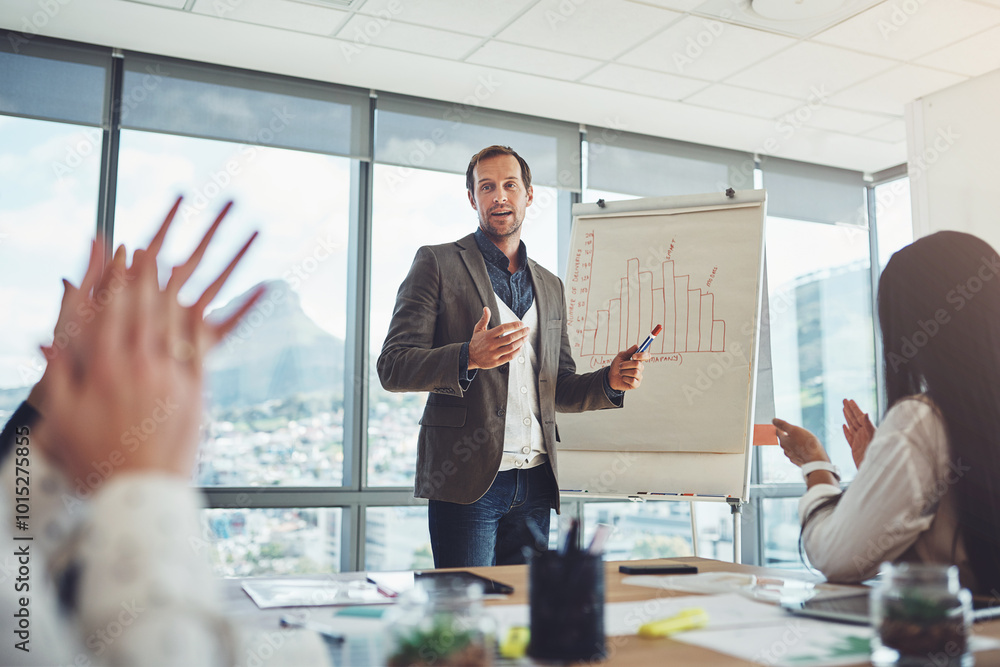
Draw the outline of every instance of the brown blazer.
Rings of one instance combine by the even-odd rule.
[[[387,391],[430,391],[420,425],[414,496],[469,505],[484,495],[495,479],[503,452],[508,381],[508,366],[480,370],[466,392],[458,382],[460,347],[469,340],[485,305],[491,309],[490,328],[500,325],[494,292],[483,258],[472,233],[456,242],[419,248],[407,277],[398,290],[394,313],[377,364],[380,381]],[[532,280],[540,330],[538,389],[543,435],[553,472],[557,474],[557,432],[554,412],[572,412],[617,407],[604,393],[604,369],[578,376],[567,335],[563,285],[561,280],[529,258],[528,265]]]

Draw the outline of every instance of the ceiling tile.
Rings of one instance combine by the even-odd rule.
[[[510,44],[494,40],[489,42],[466,59],[466,62],[562,79],[575,80],[601,65],[601,61],[549,51],[521,45]]]
[[[829,101],[838,106],[902,116],[906,104],[920,97],[963,81],[967,77],[913,65],[901,65],[888,71],[833,95]]]
[[[387,48],[451,59],[459,59],[481,42],[481,38],[431,28],[404,23],[398,20],[382,22],[379,18],[365,15],[354,15],[337,34],[338,38],[361,48],[369,43]]]
[[[431,27],[477,36],[490,36],[501,28],[528,5],[532,3],[532,0],[506,0],[502,3],[490,3],[488,11],[484,11],[483,4],[466,0],[436,0],[432,2],[414,2],[407,0],[368,0],[358,9],[359,13]]]
[[[804,100],[817,97],[821,98],[888,69],[894,65],[893,61],[849,51],[831,46],[806,42],[801,42],[729,78],[727,83],[795,97]]]
[[[862,135],[865,137],[889,143],[898,143],[906,140],[906,126],[904,120],[893,120],[888,123],[867,132]]]
[[[674,100],[683,99],[707,86],[706,82],[617,64],[610,64],[585,78],[583,82],[588,84],[646,96]]]
[[[913,0],[909,2],[884,2],[815,36],[815,41],[906,61],[912,60],[977,33],[988,27],[1000,24],[1000,10],[964,0],[936,0],[932,2]]]
[[[137,2],[141,4],[146,4],[175,9],[183,9],[186,3],[186,0],[128,0],[126,1]]]
[[[834,2],[824,1],[785,0],[785,11],[780,12],[785,18],[776,16],[766,10],[779,8],[781,2],[765,2],[760,4],[772,5],[763,12],[756,11],[761,5],[754,5],[753,0],[706,0],[690,13],[722,20],[756,29],[788,35],[797,38],[809,37],[845,20],[884,0],[838,0]],[[912,0],[923,2],[927,0]]]
[[[216,0],[196,0],[191,12],[212,16],[277,28],[321,35],[330,35],[345,19],[349,15],[345,11],[285,0],[247,0],[231,3],[221,3]]]
[[[914,61],[918,64],[935,67],[970,76],[979,76],[1000,67],[1000,48],[996,45],[1000,44],[1000,27],[995,27]]]
[[[684,102],[741,114],[772,119],[798,106],[802,103],[796,99],[723,84],[716,84],[684,99]]]
[[[804,125],[824,130],[835,131],[851,134],[860,134],[886,123],[890,119],[883,115],[877,115],[833,107],[825,104],[807,104],[798,107],[788,113],[781,116],[778,120],[794,125]]]
[[[682,12],[687,12],[697,7],[702,4],[705,0],[629,0],[632,2],[664,8]]]
[[[566,0],[542,0],[496,36],[500,40],[531,46],[545,45],[549,49],[566,53],[605,60],[613,58],[679,18],[682,14],[623,0],[606,0],[579,4]]]
[[[706,18],[689,16],[618,59],[621,63],[661,70],[668,73],[696,77],[714,81],[720,80],[795,43],[795,39]]]

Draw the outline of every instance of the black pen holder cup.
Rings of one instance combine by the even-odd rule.
[[[530,614],[530,644],[527,652],[533,658],[556,661],[599,661],[606,657],[604,621],[604,564],[600,555],[593,555],[583,552],[574,552],[562,555],[554,551],[545,551],[533,556],[530,563],[529,588]]]

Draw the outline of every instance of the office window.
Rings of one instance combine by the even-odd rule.
[[[762,503],[765,519],[763,526],[765,560],[761,565],[791,570],[808,571],[809,567],[803,553],[800,558],[799,546],[801,534],[798,513],[798,498],[765,498]]]
[[[605,545],[605,560],[633,560],[655,558],[667,558],[693,555],[690,506],[688,502],[651,500],[644,502],[615,502],[591,501],[584,504],[584,545],[589,544],[599,523],[612,526],[613,530]],[[729,506],[723,503],[698,502],[695,508],[697,520],[699,556],[732,561],[733,550],[733,525]]]
[[[429,536],[426,505],[410,505],[391,507],[368,507],[365,511],[365,552],[364,569],[372,571],[385,571],[434,568]]]
[[[379,95],[373,184],[370,331],[370,357],[374,365],[388,329],[397,293],[419,246],[455,241],[476,230],[479,220],[468,199],[464,176],[470,159],[478,150],[493,144],[509,145],[525,159],[532,170],[533,203],[527,210],[521,233],[530,257],[558,275],[558,189],[579,189],[579,136],[575,125],[509,114],[472,106],[455,105],[385,94]],[[414,481],[418,423],[427,394],[420,393],[389,393],[382,389],[373,368],[369,390],[367,483],[371,487],[410,487]]]
[[[478,225],[478,217],[468,201],[464,175],[377,164],[374,168],[374,195],[372,240],[371,333],[370,346],[373,365],[382,347],[394,307],[396,292],[407,274],[419,246],[451,242],[474,232]],[[369,437],[368,486],[412,486],[415,472],[418,424],[426,399],[426,393],[393,393],[383,390],[373,370],[369,394]],[[534,185],[535,202],[527,210],[522,229],[522,239],[531,257],[551,271],[557,272],[556,192],[554,188]]]
[[[230,577],[328,573],[340,571],[340,554],[342,510],[338,508],[301,508],[255,509],[206,509],[202,516],[202,538],[191,543],[192,548],[206,552],[213,562],[217,573]]]
[[[840,470],[843,482],[849,482],[857,471],[842,432],[844,399],[855,399],[861,408],[874,414],[876,407],[875,352],[870,269],[871,257],[863,182],[860,173],[769,158],[762,162],[764,185],[768,192],[768,215],[766,235],[769,318],[775,415],[814,432]],[[776,446],[757,448],[761,463],[761,518],[765,539],[762,548],[765,562],[793,567],[798,560],[797,549],[799,530],[795,504],[803,490],[801,473]]]
[[[164,281],[168,267],[186,259],[226,200],[237,201],[198,271],[180,295],[192,301],[221,270],[255,228],[261,235],[209,309],[221,316],[241,302],[261,283],[269,290],[236,330],[211,353],[206,362],[208,418],[194,483],[203,486],[339,486],[343,480],[344,347],[346,310],[349,159],[276,148],[128,130],[122,130],[115,240],[131,248],[147,243],[175,193],[187,193],[160,257]]]
[[[37,346],[53,344],[53,332],[63,293],[62,277],[78,286],[87,264],[91,241],[95,236],[102,135],[100,129],[40,120],[0,116],[0,181],[3,185],[0,204],[0,310],[11,325],[0,328],[0,423],[4,423],[42,375],[46,362]],[[55,346],[67,345],[66,333],[61,331]]]
[[[855,468],[842,432],[842,399],[853,398],[864,410],[875,410],[874,350],[867,229],[813,223],[769,217],[767,223],[768,274],[772,360],[776,415],[813,432],[827,448],[833,462],[841,468],[844,482],[853,478]],[[758,448],[763,461],[763,483],[801,482],[797,467],[790,463],[779,448]]]
[[[896,180],[878,185],[874,189],[876,208],[876,225],[879,266],[879,273],[883,269],[893,253],[913,242],[910,190],[910,181],[907,176]]]

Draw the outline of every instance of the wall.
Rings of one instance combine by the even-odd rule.
[[[915,238],[944,229],[964,231],[983,238],[996,248],[1000,247],[1000,211],[995,200],[1000,180],[1000,125],[997,121],[997,109],[1000,104],[1000,69],[917,100],[907,106],[908,155],[914,231]]]

